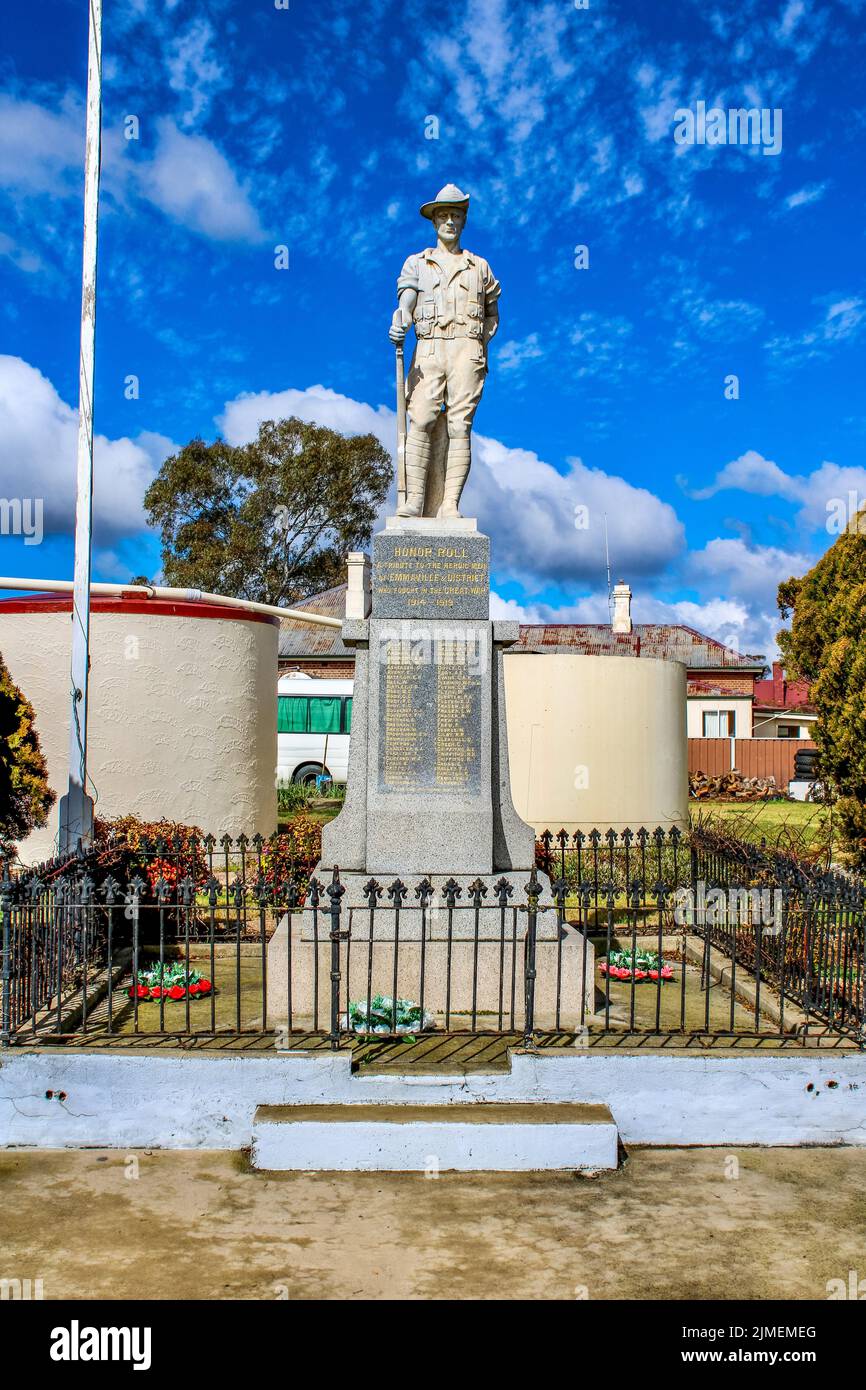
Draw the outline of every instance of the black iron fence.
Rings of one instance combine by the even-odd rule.
[[[692,1044],[696,1041],[806,1043],[812,1040],[860,1047],[866,1039],[864,1007],[864,885],[838,872],[826,872],[707,831],[637,831],[541,835],[536,870],[469,881],[426,877],[362,882],[333,868],[309,881],[304,864],[284,862],[265,840],[184,840],[138,845],[133,855],[90,854],[0,883],[2,954],[0,1041],[4,1046],[84,1039],[241,1039],[297,1046],[313,1035],[337,1048],[351,1038],[414,1038],[434,1031],[502,1034],[528,1044],[543,1038],[601,1046],[634,1040]]]

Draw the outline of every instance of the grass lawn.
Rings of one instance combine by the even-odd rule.
[[[313,820],[326,823],[333,819],[343,809],[343,798],[321,798],[313,801],[302,809]],[[293,815],[297,814],[297,809],[294,811],[278,812],[278,830],[281,832],[285,830]]]
[[[786,801],[742,802],[703,799],[690,801],[692,824],[708,823],[717,829],[727,830],[741,838],[756,843],[766,839],[767,846],[816,853],[831,847],[835,855],[839,849],[839,839],[831,807],[815,803]]]

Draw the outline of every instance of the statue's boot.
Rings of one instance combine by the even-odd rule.
[[[443,495],[443,499],[438,511],[438,516],[443,519],[451,519],[460,518],[459,502],[470,468],[470,438],[449,438]]]
[[[406,481],[406,499],[397,509],[397,517],[415,517],[423,515],[427,477],[430,462],[431,444],[429,436],[423,432],[410,432],[406,440],[405,451]]]

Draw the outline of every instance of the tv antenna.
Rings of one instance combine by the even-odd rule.
[[[609,615],[612,623],[613,615],[613,601],[611,579],[611,573],[607,517],[606,513],[603,513],[606,572],[607,590]]]

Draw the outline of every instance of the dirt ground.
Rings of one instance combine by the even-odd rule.
[[[44,1298],[191,1299],[578,1299],[827,1299],[827,1280],[866,1275],[866,1151],[853,1148],[633,1150],[618,1172],[592,1179],[568,1174],[492,1175],[269,1175],[253,1172],[244,1156],[232,1152],[4,1151],[0,1155],[0,1277],[44,1279]]]

